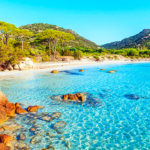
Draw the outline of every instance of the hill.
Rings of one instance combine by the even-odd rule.
[[[77,47],[83,47],[90,48],[94,48],[94,49],[98,47],[95,43],[81,36],[72,30],[70,29],[65,29],[61,27],[59,27],[55,25],[46,24],[42,23],[37,23],[33,24],[29,24],[24,26],[19,27],[22,29],[27,29],[31,31],[36,34],[37,33],[44,31],[42,30],[51,29],[61,31],[68,33],[70,33],[74,35],[76,40],[73,42],[72,42],[70,46]]]
[[[149,49],[150,49],[150,29],[144,29],[144,30],[137,34],[128,38],[123,39],[123,40],[110,43],[102,45],[102,47],[106,48],[107,49],[117,49],[128,48],[132,48],[145,47]]]

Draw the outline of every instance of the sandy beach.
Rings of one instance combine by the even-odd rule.
[[[123,60],[109,60],[101,62],[100,61],[84,60],[73,60],[75,61],[65,62],[51,62],[39,63],[35,63],[33,68],[27,69],[28,70],[24,70],[18,71],[20,70],[6,71],[1,71],[0,74],[1,79],[4,78],[9,77],[13,77],[21,75],[26,75],[32,73],[49,72],[50,72],[55,69],[56,70],[62,71],[65,70],[77,69],[81,69],[86,67],[95,66],[99,66],[101,68],[105,65],[122,64],[139,63],[144,63],[149,61],[139,61]]]

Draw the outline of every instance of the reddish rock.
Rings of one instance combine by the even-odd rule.
[[[19,102],[15,103],[15,107],[18,108],[16,107],[21,107],[19,103],[17,103]]]
[[[78,97],[74,94],[68,94],[68,99],[74,101],[78,100]]]
[[[85,102],[86,100],[86,99],[85,95],[84,95],[80,93],[76,93],[76,95],[78,98],[78,100],[82,101],[80,102]]]
[[[22,108],[18,102],[16,103],[15,104],[15,108],[16,106],[15,112],[18,114],[24,114],[29,113],[24,109]]]
[[[113,70],[109,71],[107,72],[109,73],[115,73],[115,71]]]
[[[20,107],[22,106],[18,106],[18,108],[17,106],[15,112],[18,114],[24,114],[29,113],[24,109]]]
[[[63,95],[64,102],[65,101],[69,100],[72,101],[81,102],[85,102],[86,100],[86,96],[80,93],[75,93],[77,94],[73,94]]]
[[[15,115],[15,104],[8,102],[5,107],[6,107],[6,112],[8,117],[14,117]]]
[[[65,101],[69,100],[68,99],[68,95],[63,95],[64,102]]]
[[[55,73],[55,74],[59,72],[58,70],[52,70],[51,73]]]
[[[42,109],[44,107],[40,106],[29,106],[27,109],[28,112],[35,112],[39,109]]]
[[[8,102],[8,100],[6,96],[0,91],[0,105],[4,105],[3,106],[7,104]]]
[[[10,147],[5,145],[4,143],[0,143],[0,150],[11,150],[11,148]]]
[[[13,141],[14,140],[13,137],[10,136],[6,134],[0,134],[0,143],[2,143],[6,145],[6,146],[10,146],[12,140]]]
[[[4,107],[0,105],[0,123],[2,123],[6,121],[7,121],[7,115],[5,107]]]
[[[36,131],[36,128],[30,128],[31,133],[32,132]]]
[[[83,72],[85,71],[82,69],[78,71]]]

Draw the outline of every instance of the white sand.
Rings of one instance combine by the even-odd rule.
[[[9,77],[13,77],[23,75],[23,76],[28,75],[31,73],[48,72],[50,72],[55,69],[55,70],[59,70],[60,71],[64,70],[79,69],[77,68],[81,69],[85,67],[92,66],[99,66],[101,68],[106,65],[116,64],[121,65],[121,64],[138,63],[143,63],[148,61],[133,61],[127,60],[129,61],[125,60],[115,60],[109,61],[109,60],[101,62],[91,61],[93,60],[89,60],[85,59],[87,60],[74,61],[66,62],[55,62],[39,63],[35,64],[35,67],[33,69],[27,70],[17,71],[19,70],[12,71],[8,71],[0,72],[0,79],[6,78]]]

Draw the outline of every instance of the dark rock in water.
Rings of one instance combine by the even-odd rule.
[[[51,118],[52,120],[57,119],[61,117],[61,113],[59,112],[54,112],[51,116]]]
[[[22,133],[18,136],[19,140],[25,140],[26,139],[26,135],[23,133]]]
[[[53,146],[49,145],[47,149],[50,150],[55,150],[55,148]]]
[[[51,99],[54,100],[59,101],[63,101],[63,100],[60,95],[56,96],[52,96]]]
[[[106,98],[110,95],[106,93],[105,93],[101,93],[98,95],[102,98]]]
[[[22,141],[18,141],[20,142],[16,142],[14,145],[14,150],[30,150],[31,149],[27,144]]]
[[[47,116],[46,116],[42,117],[43,122],[44,121],[49,121],[47,122],[51,121],[51,117]]]
[[[35,132],[36,130],[36,128],[30,128],[31,133],[32,132]]]
[[[36,144],[41,142],[42,138],[42,136],[40,137],[37,135],[33,137],[30,142],[32,144]]]
[[[71,144],[70,141],[64,141],[66,147],[69,149],[71,148]]]
[[[56,128],[55,127],[55,131],[59,134],[63,134],[64,132],[64,130]]]
[[[43,112],[42,111],[41,116],[45,116],[50,114],[47,112]]]
[[[57,134],[54,134],[50,132],[47,132],[46,135],[47,136],[50,138],[56,138]]]
[[[124,95],[127,99],[136,100],[140,99],[140,97],[134,94],[127,94],[125,95]]]
[[[61,129],[65,127],[66,126],[66,122],[62,121],[58,121],[60,122],[56,122],[54,125],[54,128],[57,129]]]

